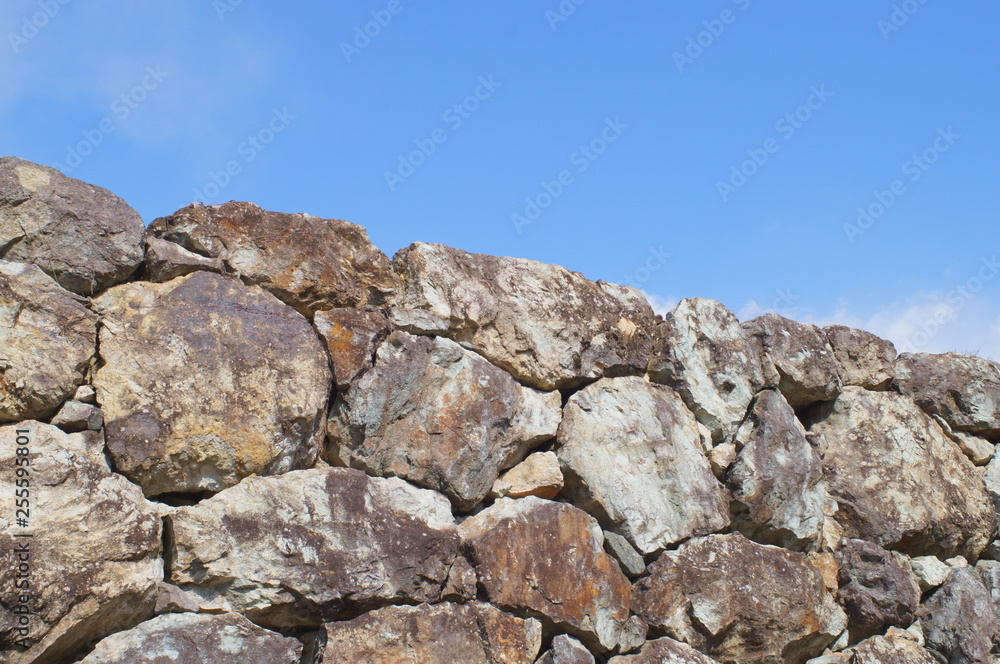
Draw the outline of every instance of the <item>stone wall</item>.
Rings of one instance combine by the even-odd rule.
[[[264,663],[621,664],[994,663],[1000,650],[1000,544],[995,540],[1000,489],[1000,365],[971,355],[901,354],[873,334],[838,326],[819,328],[769,314],[743,323],[716,301],[689,298],[661,318],[635,289],[587,279],[561,267],[417,243],[388,258],[351,222],[264,211],[253,204],[193,205],[146,226],[126,202],[104,190],[23,160],[2,158],[0,173],[0,661],[12,664]]]

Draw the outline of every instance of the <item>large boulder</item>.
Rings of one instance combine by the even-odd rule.
[[[743,324],[743,328],[762,357],[765,383],[771,387],[777,387],[795,409],[817,402],[833,400],[844,384],[835,354],[822,330],[816,326],[795,322],[775,314],[765,314]]]
[[[754,400],[735,438],[740,450],[739,455],[728,471],[725,482],[733,494],[734,525],[750,539],[795,550],[815,550],[818,546],[825,519],[826,485],[823,479],[823,461],[819,450],[807,439],[805,430],[791,407],[778,391],[770,389],[761,392]]]
[[[192,664],[300,664],[303,642],[260,628],[241,616],[232,614],[214,615],[183,613],[161,615],[130,630],[112,635],[104,639],[79,664]]]
[[[848,538],[865,539],[888,549],[896,549],[913,556],[932,555],[948,558],[959,554],[974,560],[991,540],[995,530],[994,510],[982,475],[945,434],[941,427],[904,395],[888,392],[874,392],[848,386],[837,400],[815,411],[811,431],[820,437],[828,491],[840,507],[834,516]]]
[[[955,430],[973,434],[994,440],[1000,439],[1000,364],[979,357],[954,353],[941,354],[905,353],[899,356],[895,365],[896,377],[894,384],[899,391],[909,396],[929,414],[941,416]]]
[[[595,659],[592,653],[580,642],[566,635],[558,635],[552,641],[552,648],[538,660],[537,664],[595,664]]]
[[[629,581],[620,570],[617,562],[603,550],[603,536],[599,525],[584,512],[568,505],[531,497],[517,500],[505,498],[460,524],[459,531],[477,572],[480,586],[491,604],[516,611],[529,611],[578,638],[594,650],[601,652],[613,649],[627,637],[631,595]]]
[[[306,319],[265,291],[216,274],[199,272],[162,284],[136,282],[113,288],[93,302],[103,317],[100,335],[100,356],[104,363],[93,379],[106,421],[108,448],[119,470],[138,484],[151,496],[170,492],[219,491],[254,473],[275,474],[312,465],[321,447],[331,380],[326,352]]]
[[[76,389],[83,381],[96,352],[97,316],[85,307],[83,298],[66,291],[35,265],[0,261],[0,383],[0,422],[14,422],[26,419],[49,419],[62,403],[73,396]]]
[[[940,664],[939,660],[929,651],[925,649],[915,642],[901,636],[877,636],[863,642],[853,649],[845,664]]]
[[[649,365],[649,376],[654,382],[666,384],[675,389],[700,422],[710,430],[714,444],[718,444],[732,437],[743,418],[750,402],[764,384],[760,353],[751,343],[736,317],[717,301],[699,298],[684,299],[655,327],[653,355]]]
[[[638,654],[618,656],[611,659],[608,664],[717,664],[717,660],[708,657],[685,644],[665,637],[647,642]]]
[[[318,625],[339,618],[343,612],[370,609],[389,602],[435,602],[445,598],[452,569],[460,570],[459,540],[448,501],[438,493],[414,487],[399,479],[371,478],[356,469],[335,468],[296,471],[277,477],[252,477],[194,506],[178,508],[172,516],[171,583],[200,595],[205,601],[222,600],[223,606],[267,627],[283,629]]]
[[[392,606],[376,610],[349,621],[329,623],[322,628],[326,641],[321,660],[323,664],[356,664],[362,662],[392,662],[484,664],[533,664],[541,646],[542,630],[538,620],[519,618],[503,612],[488,604],[473,602],[465,605],[448,603],[413,606]]]
[[[161,555],[161,516],[157,507],[145,500],[140,489],[107,468],[102,437],[96,432],[67,434],[52,426],[31,420],[0,428],[0,484],[3,488],[5,509],[0,514],[0,547],[6,561],[0,566],[0,651],[6,664],[47,664],[65,661],[94,640],[135,625],[153,616],[157,585],[163,578],[163,559]],[[21,491],[24,512],[15,511],[15,486]],[[18,454],[18,448],[27,449],[29,454]]]
[[[877,391],[888,389],[894,376],[894,364],[897,354],[895,347],[892,342],[880,338],[872,333],[836,324],[822,329],[839,365],[844,385],[858,386]]]
[[[920,609],[918,614],[928,647],[940,653],[951,664],[990,664],[993,660],[990,655],[995,644],[1000,646],[1000,626],[990,594],[979,577],[971,569],[963,568],[953,571],[944,585],[933,594]]]
[[[345,221],[321,218],[305,214],[289,214],[266,211],[251,203],[234,202],[211,206],[195,203],[167,217],[156,219],[148,228],[147,237],[173,242],[189,252],[221,261],[227,272],[237,275],[248,284],[259,285],[310,318],[318,310],[386,304],[398,289],[398,281],[386,256],[373,246],[363,228]]]
[[[14,157],[0,157],[0,258],[9,261],[34,263],[66,289],[82,295],[92,295],[125,280],[137,269],[143,259],[142,240],[145,226],[139,214],[117,196],[104,189],[66,176],[54,169]]]
[[[559,430],[557,451],[566,479],[566,491],[579,506],[598,517],[604,527],[625,536],[643,553],[652,553],[687,538],[719,531],[729,525],[729,506],[726,491],[714,476],[703,449],[696,420],[675,391],[668,387],[651,383],[640,377],[604,378],[573,395],[567,403]]]
[[[850,639],[854,643],[885,632],[890,627],[909,627],[912,623],[921,598],[920,589],[907,561],[901,554],[887,551],[872,543],[861,540],[847,540],[836,553],[838,568],[838,600],[848,615]]]
[[[846,628],[846,616],[837,605],[820,569],[812,564],[805,554],[753,543],[738,533],[694,539],[660,556],[647,570],[648,574],[633,587],[634,609],[655,631],[688,643],[698,650],[727,664],[800,664],[822,653]]]
[[[397,253],[392,262],[405,282],[405,292],[391,316],[396,324],[410,332],[447,336],[513,374],[520,382],[545,390],[577,387],[603,376],[642,373],[646,368],[652,346],[649,333],[655,316],[646,299],[635,289],[602,282],[592,282],[566,269],[529,260],[473,254],[439,245],[416,243]]]
[[[507,373],[447,338],[417,337],[397,330],[378,349],[374,368],[363,375],[335,403],[329,420],[327,458],[336,464],[363,469],[370,474],[401,477],[448,494],[459,510],[469,510],[486,497],[501,470],[516,465],[533,446],[555,436],[560,418],[561,396],[556,392],[545,393],[520,385]]]

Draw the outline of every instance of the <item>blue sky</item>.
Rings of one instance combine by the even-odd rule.
[[[974,352],[1000,359],[999,155],[1000,151],[1000,5],[980,0],[766,2],[734,0],[692,3],[519,0],[467,3],[380,0],[345,3],[200,0],[142,3],[107,0],[7,0],[0,11],[4,41],[0,46],[0,152],[51,165],[120,194],[149,222],[201,198],[210,203],[247,199],[269,209],[347,219],[363,226],[387,255],[414,241],[439,242],[471,251],[525,257],[563,265],[595,279],[630,283],[644,290],[661,311],[682,296],[715,297],[745,319],[767,310],[818,323],[840,322],[877,331],[905,350]]]

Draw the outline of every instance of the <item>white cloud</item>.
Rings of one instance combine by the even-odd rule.
[[[680,300],[672,296],[665,297],[649,293],[643,290],[640,290],[650,304],[654,312],[661,315],[664,315],[676,307]]]

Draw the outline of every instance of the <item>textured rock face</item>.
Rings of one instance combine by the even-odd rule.
[[[822,653],[846,627],[846,618],[826,586],[820,570],[812,565],[805,555],[751,542],[739,534],[710,536],[685,542],[678,550],[665,553],[648,568],[648,576],[637,582],[633,590],[635,611],[654,628],[670,637],[685,641],[704,653],[728,664],[778,663],[799,664]]]
[[[336,387],[341,390],[346,390],[356,378],[372,367],[375,351],[392,330],[391,325],[383,315],[377,312],[350,308],[341,308],[317,312],[313,322],[326,344],[332,366]]]
[[[179,508],[171,518],[173,535],[171,582],[208,600],[222,598],[229,610],[243,614],[258,624],[276,628],[312,626],[337,618],[344,609],[365,609],[386,601],[413,602],[438,601],[443,598],[449,575],[459,559],[459,541],[447,500],[433,492],[416,488],[398,479],[370,478],[358,470],[339,469],[295,471],[276,478],[253,477],[197,505]]]
[[[702,447],[695,419],[678,395],[669,387],[653,384],[640,377],[621,377],[602,380],[573,395],[566,406],[558,438],[558,455],[566,476],[566,492],[588,512],[598,515],[605,527],[626,537],[643,553],[651,553],[687,538],[720,530],[729,524],[728,499],[724,489],[714,476]]]
[[[12,157],[0,157],[0,259],[36,264],[64,288],[78,294],[91,295],[123,281],[136,270],[143,258],[141,242],[145,226],[141,217],[121,199],[106,190],[66,176],[54,169]]]
[[[978,576],[968,569],[959,569],[952,572],[947,581],[926,603],[918,613],[924,632],[928,647],[942,654],[950,664],[988,664],[992,661],[990,653],[995,641],[1000,645],[1000,627],[990,595]]]
[[[916,556],[935,555],[944,558],[960,555],[975,559],[991,540],[995,530],[994,510],[981,475],[937,424],[926,415],[906,396],[883,392],[870,392],[849,386],[834,403],[824,406],[816,415],[817,422],[810,430],[820,435],[829,492],[839,505],[835,518],[843,528],[847,537],[866,540]]]
[[[536,612],[583,641],[591,648],[600,651],[611,650],[625,637],[626,623],[629,619],[630,585],[614,559],[603,551],[601,530],[595,521],[585,513],[569,505],[529,497],[517,500],[505,498],[460,525],[459,532],[470,553],[482,587],[491,603],[499,607]]]
[[[971,433],[995,440],[1000,439],[1000,365],[982,358],[954,353],[940,355],[903,353],[897,360],[895,385],[899,391],[913,398],[918,405],[930,414],[942,416],[955,430]]]
[[[84,306],[83,299],[66,291],[34,265],[0,261],[0,383],[0,422],[12,422],[34,418],[49,418],[62,402],[71,397],[84,378],[96,350],[96,316]]]
[[[847,664],[940,664],[938,660],[929,652],[913,641],[899,637],[883,637],[879,636],[868,640],[861,644],[852,652],[850,659],[846,660]]]
[[[206,271],[220,273],[225,273],[225,266],[220,259],[200,255],[187,250],[177,244],[148,235],[145,240],[146,252],[144,263],[144,278],[149,281],[156,282],[163,282],[198,271]]]
[[[566,635],[559,635],[553,639],[552,647],[543,657],[538,660],[537,664],[595,664],[595,657],[580,642]]]
[[[357,381],[332,408],[326,453],[334,463],[360,468],[372,474],[397,476],[446,493],[460,510],[469,510],[485,498],[501,470],[519,462],[531,447],[555,435],[559,422],[561,399],[558,393],[545,393],[521,386],[502,370],[448,339],[414,336],[396,330],[378,350],[374,368]]]
[[[528,456],[525,460],[507,472],[495,481],[490,493],[496,497],[504,497],[519,498],[531,495],[546,499],[554,499],[564,486],[564,480],[557,455],[552,452],[539,452]]]
[[[842,379],[836,357],[825,336],[819,328],[789,320],[775,314],[766,314],[743,324],[744,331],[750,336],[753,344],[763,356],[764,377],[768,386],[777,387],[793,407],[797,408],[821,401],[829,401],[836,397],[842,386]]]
[[[836,325],[823,328],[827,340],[839,365],[844,385],[859,386],[871,390],[886,390],[894,377],[894,364],[897,354],[893,344],[869,332]]]
[[[231,202],[222,205],[206,206],[196,203],[152,223],[147,232],[150,237],[172,242],[194,254],[221,260],[227,271],[237,275],[248,284],[260,285],[291,306],[308,316],[318,310],[384,304],[391,299],[399,284],[385,255],[372,245],[364,229],[345,221],[320,218],[304,214],[286,214],[266,211],[251,203]]]
[[[164,614],[130,630],[110,636],[99,643],[91,654],[82,660],[79,664],[160,664],[164,662],[175,664],[201,664],[208,661],[214,664],[299,664],[302,650],[302,642],[260,628],[244,618],[233,614],[219,615]]]
[[[723,442],[734,434],[755,394],[764,384],[759,351],[753,347],[735,316],[719,303],[713,300],[694,298],[684,300],[656,327],[653,356],[648,370],[651,380],[671,386],[678,392],[700,423],[708,427],[716,444]]]
[[[155,506],[145,500],[138,488],[106,467],[101,436],[93,432],[66,434],[50,425],[29,421],[0,428],[0,483],[4,504],[9,507],[0,516],[0,551],[4,551],[5,562],[0,568],[0,649],[6,664],[45,664],[62,661],[93,640],[134,625],[152,616],[157,583],[164,577],[160,546],[161,519]],[[19,479],[28,493],[28,529],[16,523],[14,488]],[[18,445],[29,448],[29,456],[15,454]],[[19,571],[15,551],[27,568]],[[27,626],[22,621],[24,606],[28,608]],[[17,432],[26,430],[27,446]]]
[[[600,282],[595,283],[561,267],[520,259],[471,254],[439,245],[416,243],[396,254],[393,263],[405,282],[405,294],[391,316],[397,325],[412,332],[443,335],[480,354],[524,383],[545,390],[575,387],[602,376],[644,372],[649,358],[653,312],[643,296],[636,289]]]
[[[702,654],[687,645],[668,638],[661,638],[647,643],[639,654],[615,657],[610,660],[608,664],[717,664],[717,661]]]
[[[328,623],[323,628],[327,639],[322,660],[323,664],[355,664],[361,662],[414,663],[511,664],[533,664],[541,646],[541,625],[537,620],[516,618],[484,603],[474,602],[466,605],[445,603],[436,605],[394,606],[376,610],[348,622]]]
[[[811,550],[816,548],[823,528],[827,486],[823,480],[823,463],[819,450],[807,440],[805,430],[782,395],[775,390],[764,390],[754,400],[735,440],[742,448],[737,459],[728,471],[726,482],[733,494],[734,524],[752,540],[796,550]]]
[[[93,302],[104,318],[100,335],[102,366],[94,380],[105,417],[109,449],[120,472],[142,486],[146,494],[221,490],[254,473],[275,474],[313,464],[320,447],[331,378],[327,358],[316,334],[303,317],[262,290],[212,273],[200,272],[163,284],[137,282],[113,288]]]
[[[838,600],[845,609],[848,617],[851,642],[857,642],[884,632],[891,626],[908,627],[913,621],[920,599],[920,590],[905,559],[874,544],[860,540],[848,540],[836,555],[838,566]]]

